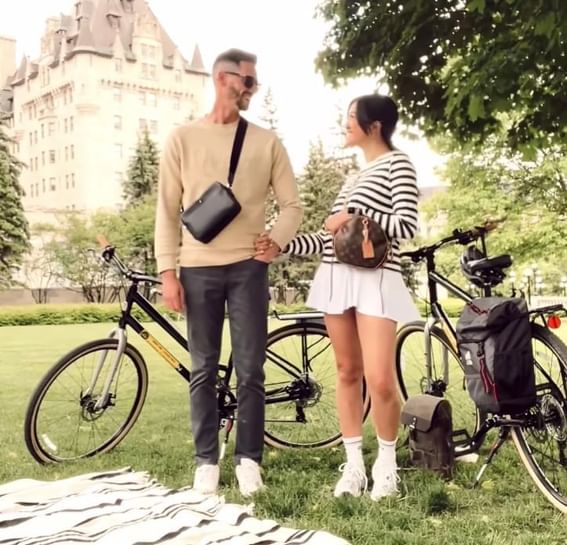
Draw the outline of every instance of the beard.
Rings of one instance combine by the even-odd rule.
[[[248,109],[251,97],[251,94],[247,92],[244,92],[238,96],[236,103],[240,111]]]
[[[232,86],[230,89],[231,98],[234,99],[239,110],[243,111],[248,109],[250,100],[252,95],[249,91],[240,92]]]

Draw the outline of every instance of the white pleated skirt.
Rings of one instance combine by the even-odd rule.
[[[321,263],[312,282],[306,305],[328,314],[342,314],[347,310],[353,308],[361,314],[389,319],[399,323],[403,323],[420,319],[420,314],[403,279],[401,273],[385,269],[367,270],[339,263]]]

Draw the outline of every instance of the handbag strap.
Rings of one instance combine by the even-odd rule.
[[[233,182],[236,170],[239,160],[245,135],[247,129],[248,123],[244,118],[240,117],[236,131],[231,154],[229,171],[228,180],[229,187],[232,187]]]

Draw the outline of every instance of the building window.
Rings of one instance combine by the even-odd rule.
[[[30,197],[34,198],[34,184],[31,184],[30,189]]]
[[[142,130],[146,130],[148,127],[148,123],[146,119],[139,118],[139,129]]]
[[[179,97],[174,97],[173,104],[173,109],[176,110],[180,110],[180,106],[181,106]]]
[[[181,82],[182,77],[181,70],[175,70],[175,82]]]
[[[120,103],[122,100],[122,90],[119,88],[114,88],[113,97],[115,102],[116,102]]]
[[[156,65],[147,63],[142,63],[142,76],[145,78],[152,79],[156,79]]]
[[[43,150],[41,153],[42,162],[42,166],[45,166],[45,153]]]
[[[148,54],[148,48],[146,44],[141,44],[141,56],[145,58]]]
[[[68,131],[68,121],[66,117],[64,120],[64,132],[67,133]]]
[[[123,129],[122,128],[122,117],[118,115],[115,115],[113,119],[114,119],[113,123],[114,129],[119,130]]]
[[[74,119],[72,115],[69,119],[69,130],[71,133],[74,129]]]
[[[149,93],[149,105],[155,107],[157,106],[157,94],[155,93]]]
[[[116,159],[122,159],[123,157],[123,147],[121,143],[115,143],[114,147],[115,149],[115,155]]]
[[[71,145],[70,148],[70,156],[71,160],[73,160],[75,156],[74,153],[74,145]]]
[[[46,186],[45,179],[42,179],[42,191],[44,194],[46,190]]]
[[[66,145],[64,149],[65,151],[65,161],[68,161],[68,148]]]
[[[71,175],[71,187],[74,188],[75,186],[75,176],[73,172]]]
[[[50,186],[50,190],[52,191],[56,191],[56,179],[53,177],[52,176],[49,180]]]
[[[116,173],[115,171],[115,176],[116,182],[118,185],[122,185],[123,183],[123,173],[119,171],[117,171]]]
[[[140,100],[140,104],[144,106],[146,105],[146,92],[144,91],[140,91],[139,96]]]
[[[115,71],[118,72],[122,72],[122,59],[116,58],[114,60]]]
[[[49,153],[49,160],[50,164],[54,164],[56,160],[56,154],[55,150],[50,150]]]
[[[65,175],[65,185],[66,189],[69,189],[69,175]]]
[[[48,132],[49,136],[51,136],[55,134],[55,122],[49,122],[48,128]]]
[[[30,131],[29,136],[29,142],[30,146],[33,145],[33,132]]]
[[[43,139],[45,136],[44,129],[44,125],[42,122],[41,127],[41,138]]]
[[[150,122],[150,126],[151,132],[155,134],[156,133],[158,132],[158,122],[155,120],[151,120]]]

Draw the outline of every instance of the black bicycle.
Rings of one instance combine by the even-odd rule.
[[[129,269],[104,237],[99,240],[103,248],[102,257],[106,263],[112,265],[129,284],[118,325],[108,337],[83,344],[62,357],[45,375],[31,397],[25,419],[25,441],[30,454],[40,463],[63,462],[108,452],[122,441],[134,425],[144,405],[148,384],[147,366],[139,350],[128,342],[127,329],[131,328],[186,380],[190,382],[190,371],[131,313],[136,305],[183,349],[187,350],[186,338],[155,307],[141,292],[141,286],[160,284],[160,279]],[[336,446],[342,441],[335,409],[335,389],[336,370],[333,352],[321,314],[313,312],[276,315],[277,320],[290,322],[271,331],[268,336],[265,369],[266,408],[265,443],[280,448],[311,448]],[[235,418],[237,399],[234,390],[232,357],[227,364],[219,363],[217,390],[219,414],[219,430],[225,433],[221,451],[223,457]],[[364,384],[362,393],[367,415],[370,406]]]
[[[455,455],[460,456],[478,452],[490,430],[498,428],[498,436],[475,480],[476,486],[487,467],[506,439],[511,436],[521,459],[535,483],[547,499],[561,511],[567,512],[567,347],[550,329],[550,325],[558,325],[560,314],[567,313],[562,305],[543,307],[530,310],[537,393],[537,404],[521,415],[482,414],[469,396],[466,388],[463,363],[458,354],[455,330],[438,297],[438,285],[466,303],[474,297],[450,281],[436,270],[435,255],[440,248],[450,244],[468,246],[460,265],[468,278],[479,287],[484,296],[491,296],[493,288],[501,283],[505,277],[504,270],[513,263],[509,255],[487,257],[485,235],[497,225],[492,223],[469,230],[455,230],[453,234],[433,244],[401,255],[416,263],[425,262],[430,315],[428,320],[409,323],[399,329],[396,352],[396,363],[399,388],[404,399],[422,392],[448,398],[453,410]]]

